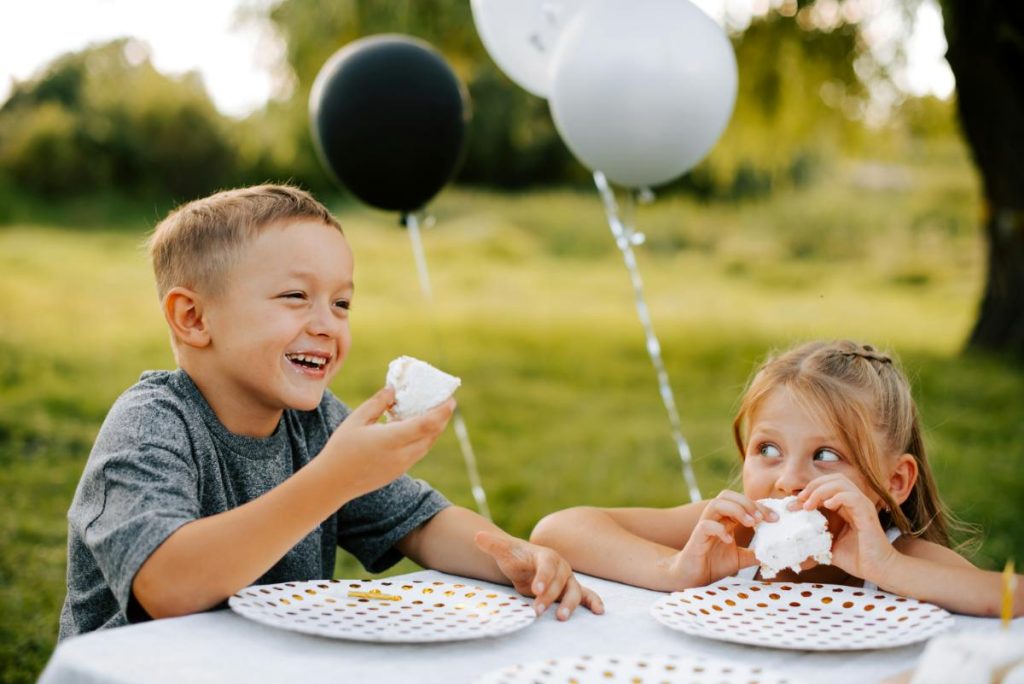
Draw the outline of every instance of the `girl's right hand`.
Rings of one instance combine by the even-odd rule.
[[[734,575],[742,568],[757,564],[757,560],[750,549],[736,545],[735,532],[740,527],[754,528],[760,521],[777,521],[777,515],[768,507],[755,503],[742,494],[729,490],[724,490],[714,499],[709,501],[692,533],[683,548],[675,557],[672,564],[672,574],[680,581],[680,588],[687,588],[705,586],[726,577]]]

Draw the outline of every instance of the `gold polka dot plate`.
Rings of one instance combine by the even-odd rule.
[[[718,584],[675,592],[658,600],[651,608],[652,615],[664,625],[691,635],[732,642],[776,648],[803,650],[858,650],[896,647],[923,641],[953,626],[953,618],[948,612],[934,605],[880,591],[837,585],[802,583],[776,583],[751,581]]]
[[[477,680],[476,684],[719,684],[799,684],[796,680],[771,673],[759,667],[694,656],[674,655],[603,655],[553,659],[509,667],[492,672]]]
[[[360,641],[403,643],[441,642],[491,637],[515,631],[532,623],[537,618],[529,600],[510,589],[492,590],[467,584],[419,580],[322,580],[247,587],[229,599],[229,607],[242,616],[273,627],[320,636]]]

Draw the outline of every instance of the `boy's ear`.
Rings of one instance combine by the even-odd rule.
[[[207,346],[211,342],[209,331],[204,318],[203,302],[201,296],[194,291],[183,287],[175,287],[168,291],[163,300],[163,311],[168,324],[174,337],[182,343],[192,347],[201,348]]]
[[[888,485],[889,492],[897,504],[902,504],[909,496],[915,484],[919,473],[917,461],[912,454],[906,453],[897,458],[896,464],[890,474]]]

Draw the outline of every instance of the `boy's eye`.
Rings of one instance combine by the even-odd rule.
[[[824,448],[816,451],[814,455],[814,460],[822,462],[837,462],[841,461],[841,457],[833,450]]]
[[[762,456],[768,458],[777,458],[781,457],[781,450],[775,445],[768,443],[763,443],[758,448],[758,453]]]
[[[282,298],[299,299],[305,299],[305,294],[301,292],[289,292],[281,295]]]

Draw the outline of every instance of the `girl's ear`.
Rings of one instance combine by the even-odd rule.
[[[896,463],[889,476],[888,489],[890,494],[897,504],[901,504],[908,498],[914,487],[919,473],[917,461],[912,454],[906,453],[897,458]]]
[[[174,337],[183,344],[193,347],[200,348],[207,346],[210,342],[209,330],[204,319],[203,301],[200,295],[194,291],[181,287],[174,287],[166,294],[163,301],[163,311],[168,324]]]

